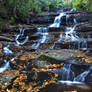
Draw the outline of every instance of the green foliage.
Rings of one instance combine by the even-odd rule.
[[[11,17],[16,17],[14,18],[21,17],[29,17],[31,15],[35,14],[35,15],[43,11],[56,11],[58,9],[63,7],[64,6],[62,0],[2,0],[1,2],[4,7],[8,13],[9,18],[11,19]]]
[[[73,0],[73,4],[72,4],[74,8],[76,8],[78,10],[87,10],[92,11],[92,1],[90,0]]]
[[[16,0],[16,10],[19,16],[28,16],[28,14],[30,7],[30,2],[29,4],[28,0]]]
[[[37,5],[40,9],[40,11],[54,11],[58,9],[58,8],[62,8],[63,5],[62,0],[34,0],[38,3],[36,3]]]

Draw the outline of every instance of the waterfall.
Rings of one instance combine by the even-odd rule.
[[[87,41],[83,39],[83,40],[78,41],[78,49],[81,49],[86,50],[88,47]]]
[[[82,47],[81,48],[85,50],[87,49],[87,42],[88,41],[84,40],[82,42]]]
[[[70,24],[69,23],[69,20],[70,16],[68,15],[66,15],[66,25]]]
[[[3,52],[6,54],[13,54],[13,51],[9,49],[10,45],[7,46],[3,48]]]
[[[64,64],[63,69],[62,67],[63,71],[62,76],[62,80],[72,80],[74,77],[75,76],[73,71],[71,69],[71,65],[73,64]]]
[[[71,27],[67,27],[65,30],[65,39],[67,40],[74,41],[78,41],[79,39],[79,38],[76,34],[75,27],[76,29],[76,24],[73,28]]]
[[[61,18],[66,15],[64,12],[62,12],[58,15],[60,16],[55,17],[54,23],[49,26],[50,27],[58,27],[56,28],[60,27],[61,22],[62,22]]]
[[[9,62],[9,61],[4,60],[5,64],[1,67],[0,68],[0,73],[4,72],[6,70],[10,67]]]
[[[36,43],[34,43],[31,47],[31,48],[36,49],[38,49],[40,45],[40,44],[45,43],[47,39],[49,34],[48,33],[48,28],[43,28],[39,27],[41,28],[37,28],[37,33],[35,33],[41,36],[40,39],[37,40]]]
[[[76,8],[73,8],[69,11],[72,12],[76,11]]]
[[[80,74],[75,77],[75,74],[71,68],[71,64],[65,64],[62,69],[63,69],[62,78],[62,80],[58,81],[64,84],[70,85],[77,84],[84,84],[85,83],[85,79],[91,71],[92,70],[92,66],[91,65],[89,69],[84,71],[84,72]]]
[[[22,42],[20,42],[18,41],[19,37],[23,37],[24,35],[24,29],[20,29],[20,33],[18,35],[17,34],[15,39],[16,43],[16,46],[23,45],[28,41],[29,37],[27,35],[24,41]]]
[[[15,39],[16,43],[15,46],[23,45],[27,42],[29,37],[27,35],[24,41],[22,42],[20,42],[18,41],[19,37],[25,36],[24,35],[24,30],[21,29],[19,34],[15,36],[17,37]],[[17,57],[17,56],[14,57],[9,60],[5,60],[4,61],[5,64],[4,65],[0,67],[0,73],[1,73],[10,68],[10,62],[14,61]],[[11,45],[7,45],[7,46],[3,48],[3,52],[5,55],[6,59],[8,59],[9,54],[10,55],[14,55],[14,52],[11,50],[10,49]]]
[[[76,77],[75,76],[74,81],[85,82],[85,79],[87,75],[91,72],[92,68],[92,65],[90,68],[82,73]]]
[[[63,36],[64,35],[60,34],[58,41],[59,42],[63,40]]]
[[[77,23],[77,22],[76,18],[73,19],[74,25],[78,24]]]

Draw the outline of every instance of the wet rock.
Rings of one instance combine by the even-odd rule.
[[[77,25],[76,28],[77,32],[91,32],[92,28],[92,23],[81,23]]]
[[[39,91],[42,92],[91,92],[92,88],[91,89],[91,85],[84,85],[86,84],[82,85],[73,85],[69,86],[59,83],[55,83],[57,84],[52,84],[48,85],[44,88]]]
[[[44,60],[49,62],[53,64],[54,63],[59,63],[63,62],[68,63],[82,65],[91,65],[92,64],[92,60],[89,59],[91,58],[87,58],[85,54],[84,53],[84,52],[77,50],[52,50],[48,51],[41,56],[39,57],[41,61],[42,59],[44,62]],[[86,59],[86,58],[90,60],[90,63],[86,62],[85,63]]]
[[[0,88],[6,86],[6,87],[10,85],[11,84],[12,84],[13,79],[15,79],[17,77],[18,71],[12,70],[8,70],[10,71],[7,71],[3,73],[0,74]]]

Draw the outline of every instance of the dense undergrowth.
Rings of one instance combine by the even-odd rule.
[[[85,10],[92,11],[92,1],[90,0],[0,0],[0,22],[1,22],[0,24],[2,24],[2,19],[6,19],[9,20],[10,23],[15,23],[16,21],[14,20],[26,17],[36,16],[42,12],[55,11],[56,11],[63,8],[68,7],[73,7],[77,9],[78,10]]]

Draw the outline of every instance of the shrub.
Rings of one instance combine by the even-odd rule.
[[[87,10],[92,11],[92,1],[90,0],[73,0],[73,4],[72,2],[73,7],[77,9],[78,10]]]

